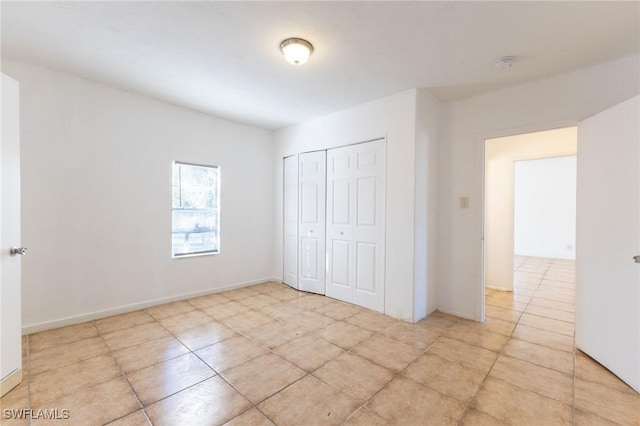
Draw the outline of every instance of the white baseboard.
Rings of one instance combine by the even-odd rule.
[[[467,313],[462,312],[454,310],[439,306],[438,307],[437,305],[436,310],[442,313],[451,315],[465,319],[469,320],[476,321],[475,317],[474,315],[470,315]]]
[[[11,373],[7,375],[4,379],[0,380],[0,397],[4,396],[7,393],[12,389],[19,385],[22,381],[23,373],[22,367],[15,370]]]
[[[487,284],[485,287],[491,289],[495,290],[504,291],[513,292],[513,289],[509,289],[502,287],[495,286]]]
[[[205,295],[223,292],[249,286],[271,281],[276,281],[280,282],[280,279],[273,277],[268,277],[255,280],[249,281],[218,288],[199,291],[160,298],[138,303],[106,309],[44,322],[22,326],[22,334],[25,335],[60,327],[71,325],[102,318],[114,315],[126,313],[170,302],[188,299]]]

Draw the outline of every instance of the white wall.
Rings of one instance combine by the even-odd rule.
[[[132,309],[166,300],[262,281],[272,276],[273,208],[273,152],[271,132],[216,118],[41,68],[3,60],[3,71],[21,83],[22,161],[22,205],[23,243],[30,251],[23,261],[23,330],[29,332]],[[220,165],[221,169],[221,251],[219,255],[177,259],[171,259],[171,160]]]
[[[514,175],[515,188],[514,205],[514,254],[519,255],[552,258],[575,259],[576,177],[576,155],[543,159],[516,161]]]
[[[385,314],[409,321],[413,320],[414,246],[415,158],[415,134],[416,90],[410,90],[350,109],[279,130],[275,133],[276,149],[274,160],[276,165],[275,230],[275,259],[273,265],[273,275],[282,277],[282,158],[300,152],[331,148],[386,137],[387,158],[386,231],[386,255]]]
[[[585,118],[633,96],[639,92],[639,56],[633,56],[578,71],[489,93],[443,106],[440,133],[438,221],[438,309],[465,317],[479,320],[483,319],[482,250],[483,216],[482,211],[483,143],[485,139],[572,125]],[[468,209],[459,209],[460,195],[469,195],[470,205]]]
[[[416,118],[415,179],[416,183],[415,192],[415,223],[414,250],[415,254],[414,267],[414,321],[417,321],[436,309],[437,301],[437,261],[436,257],[437,249],[437,213],[439,124],[441,103],[425,91],[418,90],[416,101]]]
[[[570,155],[575,155],[577,148],[577,127],[568,127],[559,129],[488,139],[485,145],[485,284],[489,287],[509,291],[513,290],[514,220],[514,162],[521,160]],[[571,228],[575,229],[575,222]],[[575,189],[573,198],[575,201]]]

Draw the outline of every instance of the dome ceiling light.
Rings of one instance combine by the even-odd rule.
[[[301,65],[306,63],[313,51],[313,47],[311,43],[301,38],[289,38],[281,42],[280,49],[288,62],[294,65]]]

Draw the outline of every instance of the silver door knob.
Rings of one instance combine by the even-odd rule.
[[[14,256],[17,255],[26,255],[27,251],[27,248],[23,247],[12,247],[10,250],[10,255]]]
[[[634,262],[636,263],[640,263],[640,255],[637,255],[633,257]]]

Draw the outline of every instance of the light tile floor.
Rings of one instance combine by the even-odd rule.
[[[436,312],[418,324],[408,324],[334,299],[298,292],[276,282],[173,303],[24,337],[24,382],[2,399],[2,424],[115,425],[185,425],[208,424],[253,425],[304,425],[321,424],[376,425],[395,424],[418,425],[485,425],[640,424],[640,396],[597,363],[574,348],[574,267],[573,262],[538,258],[517,258],[515,292],[486,291],[486,321],[483,325]],[[7,420],[4,410],[23,408],[59,410],[69,410],[69,420]]]

